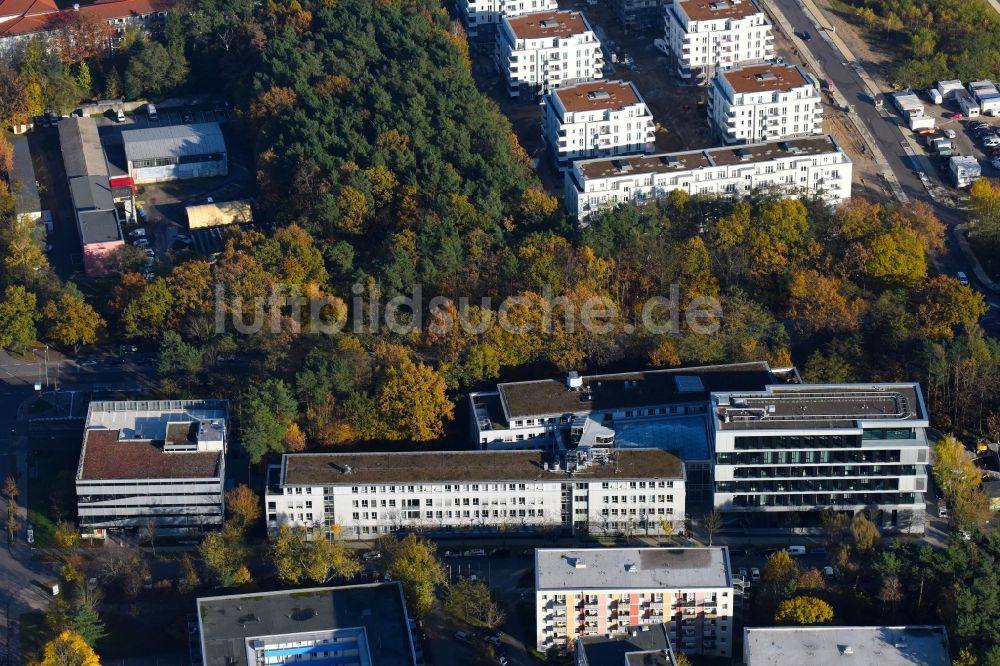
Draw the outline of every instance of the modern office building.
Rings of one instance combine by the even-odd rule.
[[[267,528],[272,535],[282,524],[307,528],[313,537],[338,525],[342,539],[368,539],[406,529],[435,534],[460,533],[494,535],[501,533],[546,531],[609,534],[663,534],[662,524],[669,523],[673,532],[682,528],[685,512],[684,466],[675,453],[658,449],[639,449],[610,452],[583,447],[556,456],[538,451],[497,451],[331,454],[284,454],[281,465],[270,467],[265,500]]]
[[[414,626],[408,615],[400,582],[302,589],[201,598],[197,600],[197,619],[201,653],[201,663],[207,666],[277,666],[287,664],[302,666],[417,666],[420,654],[418,642],[413,638]]]
[[[507,82],[510,98],[531,101],[551,89],[602,78],[603,58],[601,44],[584,15],[575,11],[543,11],[510,18],[504,18],[497,35],[496,57],[498,69]]]
[[[496,390],[470,394],[471,436],[475,446],[485,450],[541,449],[558,451],[571,450],[581,445],[624,450],[638,448],[663,448],[677,451],[684,463],[688,502],[707,501],[711,496],[711,469],[712,455],[707,421],[709,398],[712,391],[761,390],[768,385],[799,380],[795,368],[773,369],[766,363],[761,362],[584,376],[572,372],[562,381],[551,379],[499,383]]]
[[[743,63],[770,60],[774,55],[772,27],[765,13],[754,0],[670,0],[665,8],[665,37],[673,58],[677,73],[682,78],[710,78],[716,68],[733,66]]]
[[[72,116],[59,122],[58,129],[61,150],[82,249],[85,273],[89,278],[107,273],[112,254],[124,245],[124,238],[121,231],[121,220],[117,210],[110,182],[108,167],[95,120],[90,117]]]
[[[564,174],[565,204],[569,212],[583,223],[591,216],[621,204],[638,204],[658,201],[675,189],[691,195],[703,194],[738,197],[762,190],[775,192],[786,197],[818,195],[833,205],[850,198],[853,166],[851,159],[831,136],[669,153],[576,161]]]
[[[657,625],[639,625],[613,637],[599,636],[589,636],[577,637],[574,650],[574,666],[676,666],[676,658],[670,641],[668,625]]]
[[[714,506],[729,522],[745,528],[818,527],[821,510],[828,508],[853,513],[866,510],[883,529],[908,533],[923,533],[929,447],[926,432],[928,416],[918,383],[881,384],[803,385],[769,386],[762,391],[713,393],[710,422],[714,444]]]
[[[223,523],[225,463],[227,443],[228,402],[219,400],[148,401],[91,402],[88,410],[76,480],[76,489],[80,527],[85,535],[103,537],[111,530],[133,529],[145,526],[151,521],[161,534],[192,534],[219,526]]]
[[[901,626],[757,627],[744,629],[744,666],[771,666],[789,664],[807,664],[811,666],[841,666],[845,663],[884,666],[948,666],[952,663],[949,653],[947,632],[944,626]]]
[[[593,81],[550,90],[543,99],[542,116],[542,135],[560,170],[567,170],[572,160],[654,152],[655,125],[652,115],[633,83],[626,81]]]
[[[542,652],[573,650],[579,638],[598,636],[607,638],[630,637],[636,632],[665,630],[669,643],[676,652],[704,654],[724,658],[732,656],[732,636],[734,593],[728,550],[724,548],[593,548],[589,549],[535,549],[536,648]]]
[[[781,140],[822,134],[822,104],[818,88],[801,67],[777,62],[770,62],[717,70],[712,80],[708,100],[708,114],[718,134],[726,144],[747,144]]]
[[[558,10],[557,0],[458,0],[458,7],[470,43],[495,44],[497,28],[505,17],[514,17],[534,12]]]
[[[213,122],[184,125],[176,125],[124,131],[122,137],[129,176],[135,184],[152,183],[183,179],[223,176],[228,175],[227,153],[224,139],[219,124]]]

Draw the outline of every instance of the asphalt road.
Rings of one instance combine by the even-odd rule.
[[[772,0],[796,31],[810,31],[812,39],[802,42],[824,69],[827,76],[848,102],[869,131],[897,179],[903,192],[912,200],[919,200],[931,206],[939,218],[948,228],[946,236],[946,251],[938,260],[938,267],[942,273],[953,276],[960,271],[965,272],[973,282],[977,283],[970,265],[961,252],[955,239],[955,227],[964,221],[964,212],[938,204],[930,198],[915,171],[926,171],[932,179],[938,177],[932,164],[926,156],[911,157],[905,153],[898,125],[899,117],[888,109],[884,115],[874,106],[866,87],[851,63],[845,63],[841,54],[809,17],[798,0]],[[986,298],[990,308],[981,323],[989,334],[1000,338],[1000,295],[994,294],[982,284],[975,284]]]

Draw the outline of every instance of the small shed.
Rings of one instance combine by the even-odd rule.
[[[949,99],[953,97],[957,91],[963,90],[963,86],[961,80],[948,80],[944,81],[939,81],[936,86],[943,99]]]
[[[955,97],[960,109],[965,116],[969,118],[974,118],[979,117],[981,109],[979,105],[970,93],[963,89],[955,92]]]
[[[903,116],[909,119],[922,117],[925,115],[924,110],[924,106],[915,93],[911,92],[901,92],[893,94],[893,99],[895,104]]]
[[[978,160],[972,156],[952,156],[949,161],[949,169],[953,181],[957,187],[965,187],[970,185],[981,177],[981,166]]]

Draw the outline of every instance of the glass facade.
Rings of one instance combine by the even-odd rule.
[[[734,437],[734,447],[739,450],[759,449],[763,450],[778,449],[788,449],[857,448],[861,446],[861,437],[857,435],[798,435],[764,436],[751,435]]]
[[[780,494],[738,495],[733,498],[733,505],[739,507],[806,507],[896,505],[916,504],[922,500],[922,493],[882,493],[866,492],[864,493],[817,494]]]
[[[717,454],[716,463],[722,465],[782,465],[815,464],[872,463],[898,463],[900,459],[900,450],[838,450],[826,451],[822,450],[790,451],[734,452],[721,452]]]

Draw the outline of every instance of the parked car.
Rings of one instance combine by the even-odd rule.
[[[500,648],[502,643],[499,637],[495,636],[486,636],[484,639],[485,642],[495,647],[496,648]]]
[[[952,112],[945,114],[944,117],[950,119],[958,119],[963,117],[965,115],[961,112]]]
[[[761,577],[760,571],[756,566],[750,569],[751,580],[755,582],[759,581]]]
[[[661,52],[666,55],[670,55],[669,47],[665,39],[661,38],[656,38],[653,43],[654,47]]]
[[[748,580],[748,573],[746,568],[741,567],[738,572],[739,576],[744,580]]]
[[[149,242],[147,238],[143,237],[140,237],[133,240],[133,244],[137,246],[144,247],[148,246]]]
[[[158,114],[156,108],[153,104],[147,104],[147,117],[149,121],[154,122],[158,122]]]
[[[116,122],[121,123],[125,121],[125,115],[123,109],[119,108],[116,112],[115,116]]]
[[[497,655],[497,660],[500,666],[507,666],[508,662],[508,658],[506,654],[500,651]]]
[[[469,635],[463,631],[457,631],[454,635],[455,638],[460,641],[471,645],[471,640]]]
[[[823,575],[827,580],[831,580],[835,578],[835,569],[831,566],[825,566],[823,569]]]
[[[785,550],[789,555],[793,557],[797,557],[806,555],[806,547],[803,545],[789,545]]]
[[[1000,137],[994,136],[988,136],[984,138],[982,142],[984,147],[989,148],[993,148],[1000,147]]]
[[[128,236],[134,238],[141,237],[146,237],[146,230],[143,228],[138,228],[129,232]]]
[[[822,556],[827,554],[827,549],[824,547],[817,547],[809,549],[809,554],[812,555]]]
[[[969,285],[969,280],[967,276],[963,271],[960,271],[955,274],[958,280],[961,285]]]
[[[484,549],[472,549],[464,552],[463,555],[471,557],[485,557],[486,553]]]
[[[802,31],[801,33],[800,31],[800,36],[803,41],[808,41],[812,39],[811,33],[808,31]]]
[[[362,559],[367,561],[380,559],[381,555],[379,551],[374,550],[366,552],[362,555]]]
[[[947,128],[943,130],[943,132],[944,136],[950,139],[955,139],[957,134],[956,134],[955,130],[948,128]]]
[[[193,112],[189,109],[184,109],[182,116],[182,122],[186,123],[190,123],[194,122],[194,117]]]

